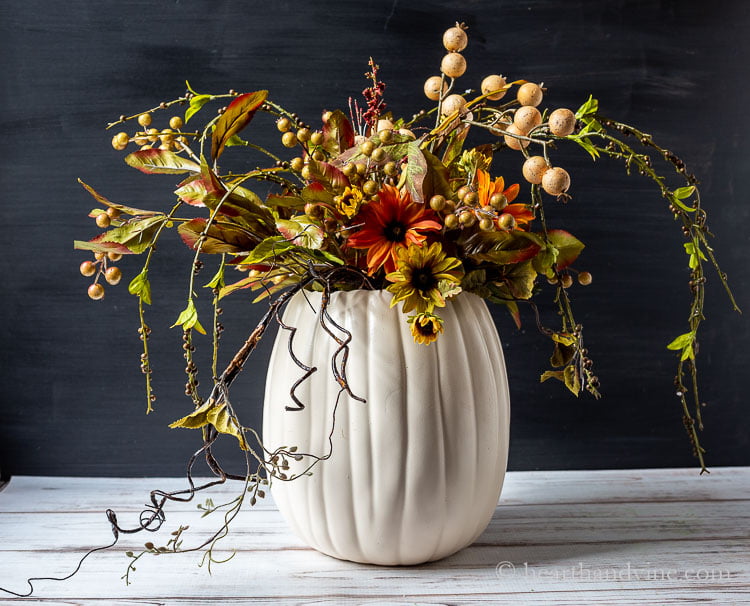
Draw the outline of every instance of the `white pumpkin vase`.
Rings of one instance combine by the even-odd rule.
[[[283,314],[284,323],[297,329],[292,349],[301,362],[318,370],[295,390],[305,409],[291,411],[290,388],[305,372],[292,361],[287,348],[291,332],[280,328],[269,365],[265,396],[263,437],[267,449],[296,446],[298,451],[323,456],[330,451],[331,456],[312,467],[312,475],[272,483],[272,495],[291,528],[305,543],[326,554],[346,560],[383,565],[407,565],[442,559],[473,543],[486,528],[495,510],[506,470],[509,432],[509,398],[506,372],[500,341],[484,300],[464,292],[439,310],[446,329],[430,346],[415,344],[401,307],[391,308],[389,292],[359,290],[332,293],[328,311],[332,319],[351,333],[346,374],[353,393],[367,400],[363,403],[343,394],[338,405],[332,434],[333,411],[340,388],[331,371],[331,358],[339,346],[319,325],[321,292],[296,293]],[[289,473],[300,473],[311,461],[292,462]]]

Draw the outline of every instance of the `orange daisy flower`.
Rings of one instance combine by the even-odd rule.
[[[480,169],[476,172],[477,184],[477,192],[480,204],[484,207],[488,205],[491,197],[496,193],[503,194],[507,201],[508,205],[499,212],[510,214],[514,217],[516,224],[519,229],[525,229],[534,218],[533,214],[527,205],[518,203],[516,204],[511,204],[518,194],[520,189],[519,184],[513,184],[506,189],[503,176],[496,178],[493,183],[488,172]]]
[[[356,218],[365,224],[348,238],[348,246],[357,249],[367,249],[367,268],[370,275],[374,274],[379,268],[384,267],[387,274],[396,270],[397,249],[412,244],[421,246],[427,236],[424,232],[437,231],[442,228],[435,214],[425,205],[412,202],[408,193],[403,194],[394,186],[385,185],[378,193],[379,202],[372,201],[363,206]]]

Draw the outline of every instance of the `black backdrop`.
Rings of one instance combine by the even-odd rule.
[[[191,407],[184,395],[179,332],[168,329],[185,295],[187,248],[162,249],[152,278],[156,303],[150,311],[158,398],[154,415],[144,415],[135,301],[123,285],[136,273],[140,258],[120,263],[127,278],[100,303],[89,302],[77,265],[88,256],[72,250],[72,241],[98,233],[86,214],[93,205],[75,181],[80,176],[111,198],[138,206],[170,205],[172,177],[148,177],[125,167],[102,127],[120,114],[140,111],[182,93],[186,77],[199,92],[269,88],[273,98],[315,125],[321,108],[341,106],[364,87],[363,74],[370,54],[381,65],[391,109],[408,114],[426,103],[421,93],[423,78],[436,72],[441,55],[440,33],[456,19],[469,24],[468,71],[460,86],[473,86],[489,72],[546,83],[548,105],[577,107],[592,91],[606,113],[637,124],[683,156],[701,181],[718,254],[730,276],[740,305],[748,303],[748,156],[747,81],[749,13],[746,2],[660,1],[387,2],[383,1],[263,2],[231,0],[153,2],[146,0],[27,0],[0,4],[0,111],[2,267],[0,469],[17,474],[138,475],[180,473],[199,436],[165,426]],[[680,421],[680,409],[672,385],[674,357],[664,344],[685,330],[689,296],[682,238],[657,194],[642,177],[625,178],[622,167],[603,159],[593,172],[584,154],[572,149],[556,157],[573,175],[574,201],[553,219],[588,242],[579,266],[595,274],[594,286],[572,291],[606,397],[573,399],[559,384],[537,383],[550,351],[528,315],[519,333],[502,310],[494,310],[508,361],[512,400],[511,469],[688,466],[694,464]],[[747,320],[732,313],[716,279],[709,277],[701,371],[707,423],[703,437],[712,465],[750,464],[750,434],[743,386],[749,364]],[[239,297],[225,305],[226,353],[242,338],[262,310]],[[267,337],[258,364],[244,372],[237,390],[259,426]],[[517,167],[508,166],[505,177],[518,181]],[[274,135],[260,141],[278,145]]]

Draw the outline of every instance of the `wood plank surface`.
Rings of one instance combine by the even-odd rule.
[[[65,582],[39,581],[34,595],[23,603],[54,604],[205,604],[209,603],[274,604],[376,603],[381,604],[513,604],[750,603],[750,468],[720,468],[701,478],[692,470],[642,470],[509,473],[500,503],[489,527],[474,545],[445,560],[415,567],[375,567],[336,560],[308,548],[289,532],[271,497],[240,513],[228,538],[217,548],[217,558],[236,554],[229,562],[212,566],[210,575],[195,553],[142,558],[127,587],[122,579],[128,560],[123,551],[138,550],[146,540],[162,545],[178,524],[190,524],[184,546],[199,544],[222,523],[216,514],[202,518],[194,502],[169,508],[163,530],[157,534],[123,535],[117,548],[92,555],[76,576]],[[111,542],[112,536],[103,511],[110,506],[117,511],[121,525],[134,525],[151,489],[178,489],[185,480],[171,478],[125,479],[15,477],[0,495],[0,586],[23,592],[26,576],[68,575],[86,549]],[[209,494],[216,504],[235,497],[237,484],[218,487]],[[0,605],[17,601],[0,595]]]

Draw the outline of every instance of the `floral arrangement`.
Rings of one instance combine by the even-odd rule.
[[[194,409],[171,426],[204,429],[204,441],[220,433],[236,436],[242,450],[252,450],[236,409],[228,405],[225,392],[275,315],[292,294],[302,289],[322,290],[383,289],[392,294],[391,304],[400,306],[416,342],[430,347],[445,328],[440,312],[448,300],[465,291],[506,307],[517,326],[521,325],[521,308],[548,296],[559,312],[560,326],[539,328],[551,341],[550,368],[541,373],[541,380],[557,379],[576,395],[585,390],[599,398],[599,383],[584,343],[583,328],[574,318],[569,290],[592,283],[592,274],[576,266],[584,244],[572,234],[548,224],[544,206],[571,201],[571,176],[555,162],[555,149],[570,143],[595,159],[606,155],[654,182],[683,235],[692,297],[685,331],[666,346],[677,353],[676,390],[688,435],[702,470],[706,470],[697,432],[702,423],[697,385],[696,358],[705,287],[705,265],[712,264],[734,307],[739,311],[710,245],[706,211],[702,207],[696,179],[674,153],[659,146],[648,133],[603,115],[592,96],[577,109],[541,109],[547,92],[542,84],[489,75],[467,92],[457,92],[456,81],[466,70],[467,29],[461,23],[445,31],[440,75],[430,76],[423,85],[428,107],[404,119],[388,112],[378,66],[371,59],[362,101],[350,97],[347,110],[323,111],[320,122],[310,124],[273,101],[266,90],[210,94],[188,89],[184,96],[112,122],[107,128],[126,127],[111,139],[115,149],[129,152],[124,162],[144,173],[180,175],[171,209],[145,210],[111,201],[81,181],[100,205],[89,214],[104,231],[90,241],[76,241],[76,248],[95,253],[79,267],[83,275],[94,279],[87,292],[92,299],[102,299],[106,283],[116,285],[124,275],[116,264],[124,255],[146,254],[142,268],[129,279],[128,291],[137,297],[148,412],[153,403],[146,306],[152,304],[149,270],[157,245],[174,228],[192,254],[187,270],[187,303],[173,324],[182,328],[187,379],[186,390]],[[221,301],[226,296],[247,296],[270,302],[270,309],[222,374],[217,370]],[[212,336],[214,386],[208,398],[200,397],[194,353],[197,332]],[[248,127],[259,112],[273,116],[281,139],[278,149],[265,149],[248,138]],[[204,284],[211,290],[212,312],[198,311],[199,275],[207,255],[216,258],[214,276]],[[267,165],[243,172],[225,166],[248,149],[268,160]],[[258,454],[259,470],[250,482],[254,497],[263,495],[264,472],[273,475],[280,470]],[[524,182],[510,183],[493,169],[502,153],[504,168],[516,161]],[[481,133],[485,142],[469,147],[469,133]],[[680,182],[676,185],[655,166],[658,161]],[[162,501],[156,502],[151,522],[161,514]],[[253,186],[261,185],[268,194],[255,193]],[[172,115],[156,127],[162,114]]]

